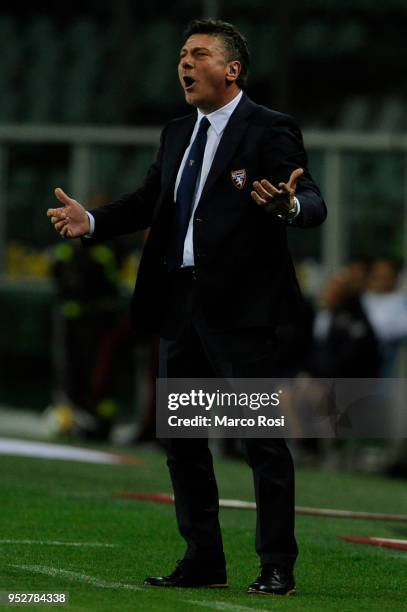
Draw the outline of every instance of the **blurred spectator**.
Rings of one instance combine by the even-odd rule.
[[[289,309],[282,312],[279,320],[279,324],[276,330],[276,337],[278,349],[278,366],[273,374],[275,377],[292,378],[304,376],[309,370],[309,364],[312,353],[313,339],[314,308],[309,300],[303,294],[300,308],[294,313]],[[319,460],[320,452],[319,440],[311,438],[290,439],[290,445],[298,461],[304,464],[313,464]]]
[[[380,356],[380,376],[385,377],[396,376],[396,362],[402,342],[407,338],[407,297],[399,288],[400,267],[395,260],[387,258],[380,258],[373,263],[368,280],[367,289],[362,298],[362,302],[377,336],[379,340]],[[386,469],[386,473],[391,476],[403,478],[407,477],[407,445],[405,441],[401,444],[392,444],[389,452],[391,459]]]
[[[362,260],[356,260],[351,262],[347,268],[331,275],[323,288],[320,298],[320,307],[314,320],[314,344],[310,366],[311,373],[317,378],[376,378],[379,370],[379,357],[378,342],[360,301],[360,295],[366,281],[368,263]],[[325,454],[325,461],[333,465],[346,459],[347,446],[340,440],[324,441],[318,440],[317,448]]]
[[[366,289],[369,277],[371,266],[371,260],[367,258],[361,257],[355,257],[350,261],[346,267],[346,270],[350,287],[356,293],[360,295]]]
[[[126,355],[133,348],[142,347],[142,363],[136,360],[135,368],[143,378],[142,390],[137,407],[137,420],[135,434],[129,439],[127,443],[155,442],[156,437],[155,433],[156,425],[155,413],[156,397],[156,378],[158,374],[158,339],[150,334],[138,333],[130,323],[130,317],[126,314],[118,322],[116,326],[106,332],[99,341],[99,351],[97,357],[97,363],[92,376],[92,394],[94,401],[99,402],[106,396],[112,395],[114,388],[114,381],[119,377],[119,370],[122,365],[122,361],[117,359],[118,355]],[[132,374],[136,377],[136,371]]]
[[[378,343],[374,332],[361,304],[359,293],[359,289],[363,275],[355,274],[355,265],[352,270],[346,269],[334,274],[328,279],[321,296],[321,308],[316,316],[314,324],[314,346],[311,367],[314,376],[322,378],[373,378],[378,375],[379,365]]]
[[[370,322],[379,341],[381,365],[380,370],[380,375],[386,377],[394,375],[395,363],[402,340],[407,338],[407,297],[398,289],[400,268],[394,260],[383,258],[376,260],[372,265],[368,279],[367,288],[362,297],[362,303]]]
[[[288,312],[282,313],[276,332],[276,336],[278,348],[278,369],[275,376],[290,377],[295,377],[308,370],[310,357],[312,352],[313,340],[314,309],[309,300],[303,297],[301,304],[301,308],[293,315]]]
[[[57,291],[58,306],[55,322],[55,332],[57,336],[54,341],[59,350],[55,357],[57,381],[57,401],[54,409],[66,417],[68,432],[70,422],[75,424],[80,433],[90,437],[104,439],[108,437],[111,425],[118,409],[117,402],[114,398],[112,377],[101,377],[98,373],[98,368],[106,369],[100,359],[103,355],[101,349],[117,323],[117,264],[115,255],[112,249],[106,246],[98,246],[85,250],[78,244],[71,242],[63,242],[54,248],[53,274]]]
[[[46,413],[49,427],[58,433],[76,433],[81,436],[94,439],[105,440],[109,438],[119,410],[118,389],[130,352],[137,346],[143,350],[145,364],[133,363],[143,377],[142,393],[137,406],[136,432],[128,442],[149,441],[155,439],[155,380],[157,372],[158,350],[156,339],[149,335],[133,333],[127,312],[123,315],[119,305],[119,269],[129,249],[124,238],[109,245],[97,245],[85,249],[78,243],[67,241],[58,244],[53,251],[52,271],[57,291],[58,307],[55,318],[55,335],[54,344],[57,348],[54,357],[57,389],[54,404]],[[92,206],[103,205],[106,201],[105,194],[99,193],[92,197]],[[137,376],[134,369],[132,377]]]

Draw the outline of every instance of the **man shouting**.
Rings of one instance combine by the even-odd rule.
[[[281,312],[300,307],[300,294],[286,240],[286,226],[309,227],[319,225],[326,217],[325,204],[308,171],[301,133],[292,117],[256,104],[244,92],[248,76],[249,56],[246,40],[233,25],[220,21],[196,20],[188,25],[180,51],[178,74],[188,104],[194,107],[191,115],[170,121],[163,129],[158,154],[141,187],[109,204],[89,212],[58,188],[54,191],[63,206],[47,211],[57,231],[65,238],[84,237],[84,242],[100,241],[151,227],[142,257],[132,303],[132,315],[138,327],[143,326],[160,334],[160,376],[174,378],[272,377],[277,365],[275,331]],[[158,587],[227,586],[226,565],[218,514],[218,491],[207,439],[169,439],[164,441],[175,498],[176,515],[180,532],[186,542],[185,555],[170,575],[146,578],[145,584]],[[245,456],[253,472],[257,511],[256,548],[262,567],[260,576],[249,586],[249,592],[286,595],[295,591],[293,568],[298,552],[294,531],[294,473],[291,455],[283,439],[244,439]]]

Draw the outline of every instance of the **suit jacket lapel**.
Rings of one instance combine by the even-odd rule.
[[[166,196],[169,189],[174,188],[176,178],[182,159],[184,153],[188,145],[196,120],[196,112],[187,117],[182,121],[174,123],[174,132],[173,136],[169,131],[167,150],[165,156],[166,164],[165,175],[163,178],[164,183],[162,193]]]
[[[229,120],[222,136],[209,173],[203,189],[200,201],[200,203],[207,194],[232,158],[247,127],[247,118],[253,111],[256,105],[243,93],[242,98]]]

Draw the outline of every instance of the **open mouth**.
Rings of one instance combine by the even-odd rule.
[[[184,86],[185,90],[189,90],[192,88],[196,81],[190,76],[184,76],[183,78]]]

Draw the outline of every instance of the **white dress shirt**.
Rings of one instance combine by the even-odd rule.
[[[401,292],[397,290],[386,293],[379,293],[367,291],[362,295],[361,301],[369,320],[378,339],[383,342],[401,341],[403,339],[407,338],[407,297]]]
[[[193,201],[192,212],[184,243],[183,266],[194,266],[193,239],[193,221],[194,213],[200,198],[215,155],[223,133],[231,116],[241,99],[243,93],[241,90],[233,100],[223,107],[213,112],[206,115],[210,123],[207,133],[207,140],[200,174],[198,178]],[[197,110],[197,119],[191,137],[190,142],[184,154],[176,179],[174,193],[174,203],[176,200],[176,196],[178,188],[187,157],[198,130],[200,122],[204,115],[198,108]]]

